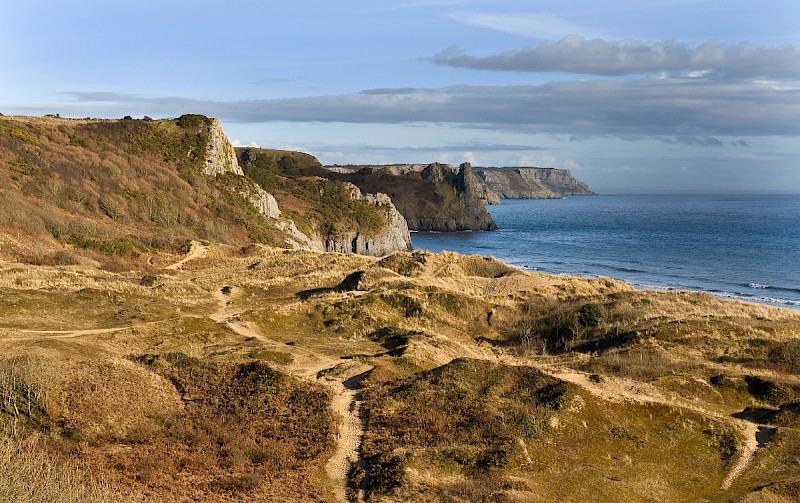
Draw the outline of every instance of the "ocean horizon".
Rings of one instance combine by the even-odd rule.
[[[412,233],[413,248],[439,252],[447,250],[469,255],[476,254],[493,257],[520,268],[544,273],[610,277],[624,281],[639,289],[678,290],[709,292],[719,297],[800,309],[800,193],[774,191],[683,192],[607,194],[543,200],[507,200],[487,208],[499,227],[498,232]]]

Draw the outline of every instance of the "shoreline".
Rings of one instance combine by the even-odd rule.
[[[640,196],[603,196],[596,198],[568,198],[560,202],[512,200],[494,207],[493,216],[500,228],[497,232],[442,233],[412,232],[412,248],[438,252],[447,250],[466,255],[491,256],[521,270],[553,274],[607,277],[624,282],[639,290],[680,291],[709,293],[720,299],[733,300],[800,311],[800,283],[792,265],[797,238],[783,230],[796,211],[790,207],[797,196],[777,195],[778,203],[769,195],[750,195],[758,201],[769,201],[777,213],[752,212],[741,205],[736,193],[721,213],[698,223],[694,220],[696,211],[710,211],[718,194],[702,195],[657,196],[652,201]],[[749,219],[749,224],[730,230],[720,227],[719,222],[734,221],[740,217]],[[645,218],[638,214],[640,210],[649,211]]]

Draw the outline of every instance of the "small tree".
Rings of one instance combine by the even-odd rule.
[[[592,303],[587,303],[580,308],[578,315],[578,319],[580,327],[594,327],[599,325],[603,318],[603,312],[599,305]]]

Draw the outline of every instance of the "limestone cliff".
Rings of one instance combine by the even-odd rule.
[[[294,249],[307,249],[315,251],[325,251],[326,247],[322,240],[318,236],[306,234],[299,230],[294,222],[289,218],[282,216],[277,200],[272,194],[266,191],[258,184],[246,176],[239,164],[236,152],[217,119],[209,119],[205,160],[202,171],[205,175],[216,177],[227,174],[235,175],[233,179],[229,179],[228,188],[239,195],[251,204],[256,211],[263,216],[276,221],[274,225],[285,234],[285,242]],[[395,252],[406,248],[399,248]]]
[[[345,181],[333,180],[321,175],[331,174],[322,168],[317,159],[307,153],[251,148],[240,148],[236,152],[246,176],[258,183],[262,191],[266,189],[277,197],[276,210],[278,203],[286,209],[278,226],[289,235],[289,243],[293,246],[325,251],[381,256],[399,251],[411,250],[410,234],[406,221],[386,194],[378,193],[364,193],[356,186]],[[287,222],[288,218],[295,218],[298,224]]]
[[[495,230],[496,225],[483,205],[488,195],[469,164],[462,164],[458,169],[448,164],[433,163],[428,165],[350,166],[334,166],[328,168],[327,178],[352,182],[364,192],[382,192],[388,194],[397,209],[405,218],[410,230],[445,232],[475,230]]]
[[[224,132],[218,119],[211,119],[208,131],[208,142],[206,148],[205,162],[203,166],[203,172],[208,175],[215,176],[230,172],[238,175],[243,176],[244,174],[239,166],[234,148]]]
[[[267,192],[255,183],[249,183],[240,190],[240,195],[250,202],[253,206],[261,215],[274,219],[279,218],[281,214],[277,201],[273,195]]]
[[[547,199],[560,198],[564,196],[587,195],[594,195],[587,185],[574,178],[569,170],[561,169],[526,167],[518,168],[475,168],[475,173],[484,189],[495,194],[503,199]]]
[[[241,178],[234,178],[234,182],[229,184],[229,189],[236,192],[253,206],[261,215],[271,219],[278,219],[281,215],[277,201],[273,195],[267,192],[256,183],[246,177],[239,164],[235,150],[225,133],[218,119],[207,119],[208,128],[205,158],[202,169],[205,175],[216,177],[230,173]]]
[[[486,205],[495,205],[500,204],[500,200],[501,200],[500,196],[490,189],[482,185],[483,190],[483,194],[481,198],[482,202]]]
[[[352,184],[346,183],[352,199],[362,201],[381,210],[387,224],[379,232],[372,234],[360,233],[356,231],[347,231],[328,236],[325,240],[325,250],[327,251],[377,256],[383,256],[399,251],[411,251],[411,243],[409,231],[405,218],[399,213],[389,197],[382,193],[363,195],[359,188]]]

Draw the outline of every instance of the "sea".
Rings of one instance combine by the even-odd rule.
[[[711,292],[719,297],[800,309],[800,194],[738,193],[732,194],[610,195],[571,197],[547,200],[503,200],[501,204],[487,207],[500,230],[489,232],[433,233],[412,232],[413,248],[439,252],[447,250],[469,255],[491,256],[523,269],[555,274],[604,276],[622,280],[639,289],[680,290]]]

